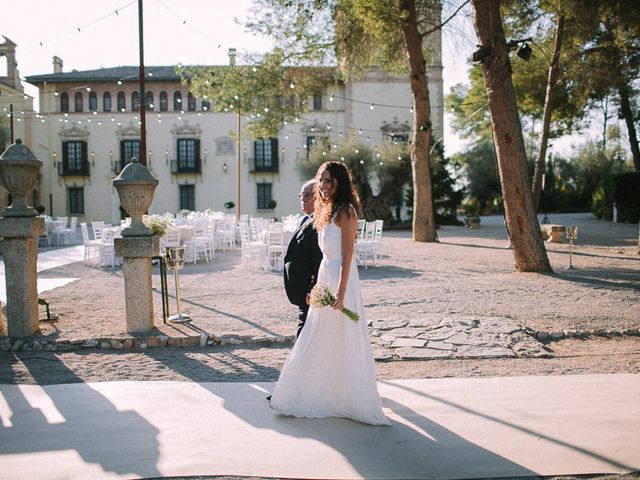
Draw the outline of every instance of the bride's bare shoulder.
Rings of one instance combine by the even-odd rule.
[[[349,205],[345,207],[340,209],[337,213],[335,221],[336,225],[340,226],[349,223],[357,223],[357,213],[353,205]]]

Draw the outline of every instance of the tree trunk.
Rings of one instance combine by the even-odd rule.
[[[627,85],[619,85],[620,104],[621,112],[626,122],[629,140],[635,168],[636,172],[640,175],[640,151],[637,134],[635,127],[634,120],[629,98],[629,90]]]
[[[517,110],[509,57],[509,49],[505,39],[500,12],[500,0],[472,0],[473,22],[480,43],[483,47],[486,55],[482,61],[482,68],[487,90],[494,142],[497,156],[505,209],[505,215],[513,250],[517,270],[521,272],[552,272],[547,256],[533,205],[527,172],[526,155],[520,122]]]
[[[536,161],[532,189],[533,202],[536,213],[539,207],[541,192],[542,178],[545,173],[545,161],[548,144],[550,126],[553,109],[554,89],[558,73],[558,62],[562,45],[564,25],[564,12],[559,12],[557,20],[557,26],[555,39],[553,56],[549,66],[544,109],[542,131],[540,145]]]
[[[437,242],[433,209],[432,190],[429,162],[429,153],[431,132],[430,109],[430,104],[428,92],[428,80],[426,70],[426,64],[423,54],[422,38],[418,29],[415,4],[415,0],[400,0],[400,9],[404,14],[402,24],[402,36],[410,70],[410,80],[414,113],[411,152],[410,151],[413,176],[413,240],[425,242]]]

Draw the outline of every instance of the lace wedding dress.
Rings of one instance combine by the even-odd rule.
[[[298,417],[346,417],[359,422],[376,425],[389,425],[388,421],[383,413],[381,400],[376,388],[375,365],[362,303],[360,283],[354,252],[344,302],[345,306],[359,315],[360,319],[356,323],[341,312],[328,307],[317,309],[311,307],[304,327],[284,365],[277,384],[272,394],[271,405],[278,413]],[[341,265],[341,229],[331,221],[318,235],[319,245],[323,253],[323,259],[319,268],[318,281],[329,285],[334,295],[338,288]]]

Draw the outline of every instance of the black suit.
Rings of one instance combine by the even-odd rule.
[[[297,335],[299,335],[304,325],[309,307],[306,303],[306,296],[311,290],[317,281],[318,270],[322,259],[322,253],[318,245],[318,238],[317,233],[311,222],[304,222],[295,232],[288,246],[284,260],[284,283],[287,296],[290,302],[299,307],[299,319]]]

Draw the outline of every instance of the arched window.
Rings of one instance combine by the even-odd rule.
[[[154,95],[152,91],[148,91],[146,92],[145,101],[145,106],[147,111],[153,111],[155,106],[154,103]]]
[[[140,107],[140,102],[139,93],[138,91],[134,91],[131,95],[131,109],[134,113],[135,112],[139,111]]]
[[[83,110],[83,96],[82,92],[76,92],[75,97],[75,112],[82,112]]]
[[[104,92],[103,95],[103,111],[106,112],[111,112],[112,106],[112,104],[110,92]]]
[[[205,99],[203,100],[202,101],[202,110],[205,111],[210,111],[211,107],[209,100]]]
[[[176,111],[181,111],[182,109],[182,95],[180,91],[175,91],[173,97],[173,110]]]
[[[125,94],[122,90],[117,93],[117,110],[120,112],[124,112],[126,108],[126,105]]]
[[[196,109],[196,100],[194,96],[193,96],[191,92],[189,92],[188,95],[188,111],[195,111]]]
[[[91,91],[89,95],[89,111],[97,111],[98,107],[97,106],[97,94],[95,91]]]
[[[60,95],[60,111],[63,112],[69,112],[69,97],[67,92],[62,92]]]
[[[168,109],[168,103],[167,92],[165,91],[161,91],[160,94],[160,103],[159,107],[161,112],[166,112]]]

